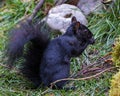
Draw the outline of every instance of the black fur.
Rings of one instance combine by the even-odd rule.
[[[89,44],[93,44],[95,40],[94,41],[93,35],[89,30],[88,28],[78,22],[74,16],[72,19],[72,24],[68,28],[65,34],[62,35],[52,40],[49,40],[48,36],[44,34],[40,31],[40,24],[34,25],[32,23],[25,21],[22,25],[21,23],[20,28],[13,30],[16,32],[12,35],[11,39],[8,52],[10,65],[11,67],[15,60],[16,59],[22,55],[24,46],[29,40],[31,43],[29,46],[27,51],[24,55],[25,61],[22,65],[21,72],[29,79],[33,82],[36,87],[42,84],[45,86],[50,86],[51,83],[59,79],[61,79],[69,77],[70,73],[70,61],[71,57],[75,57],[80,55],[86,48]],[[67,81],[63,81],[56,83],[57,88],[62,88],[66,82]]]
[[[11,31],[10,41],[8,47],[8,51],[7,51],[9,59],[8,57],[8,63],[10,68],[11,68],[15,60],[19,59],[19,57],[24,57],[25,61],[26,62],[23,62],[22,66],[21,71],[24,75],[26,77],[32,81],[35,85],[36,86],[38,86],[37,82],[38,82],[42,81],[38,78],[39,76],[39,68],[42,56],[45,49],[49,42],[49,37],[47,33],[43,33],[39,30],[41,29],[40,26],[42,24],[32,25],[34,24],[28,21],[25,20],[23,21],[16,26],[16,28]],[[25,44],[29,42],[30,43],[27,47],[26,52],[22,52],[24,51]]]

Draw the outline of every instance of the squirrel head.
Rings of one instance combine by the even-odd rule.
[[[92,33],[86,26],[82,24],[78,21],[77,21],[76,17],[73,16],[71,20],[72,25],[71,23],[72,27],[71,25],[73,33],[77,38],[79,40],[83,40],[81,41],[86,42],[90,44],[94,44],[95,43],[95,39],[93,38],[93,34]]]

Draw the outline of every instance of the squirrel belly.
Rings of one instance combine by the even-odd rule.
[[[20,27],[13,30],[11,35],[11,39],[9,43],[8,50],[8,58],[9,66],[11,67],[17,58],[18,59],[20,58],[18,57],[22,57],[26,60],[22,63],[22,68],[20,68],[21,72],[26,77],[31,81],[32,81],[35,86],[37,87],[41,85],[42,84],[49,87],[51,83],[57,80],[67,78],[70,76],[70,61],[71,57],[76,57],[82,54],[82,52],[86,49],[89,44],[94,44],[95,40],[94,40],[92,32],[85,26],[78,21],[77,21],[75,17],[73,17],[71,21],[71,24],[66,31],[66,33],[62,35],[51,40],[49,38],[48,34],[46,34],[40,30],[40,26],[43,26],[40,24],[34,24],[30,22],[27,22],[27,21],[20,24]],[[63,88],[67,81],[61,81],[59,82],[58,82],[54,85],[58,88]],[[24,53],[24,47],[28,42],[27,50]],[[30,45],[29,43],[30,41]]]

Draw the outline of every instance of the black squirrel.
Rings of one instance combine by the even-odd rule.
[[[51,83],[59,79],[68,78],[70,74],[70,61],[71,57],[76,57],[80,55],[86,48],[89,44],[93,44],[95,41],[93,37],[93,35],[87,27],[82,24],[80,24],[80,22],[76,20],[76,17],[72,17],[71,21],[71,25],[68,28],[64,34],[51,40],[50,41],[49,35],[43,32],[41,32],[41,25],[39,24],[34,24],[31,22],[29,22],[26,20],[17,26],[17,28],[12,31],[11,37],[8,48],[8,58],[9,66],[11,67],[16,59],[17,59],[22,56],[24,57],[25,61],[20,69],[24,76],[28,78],[29,80],[33,82],[33,84],[37,87],[41,85],[47,86],[49,87]],[[66,81],[61,81],[59,82],[58,82],[54,85],[58,88],[63,88],[64,84],[65,86]],[[24,45],[29,42],[31,43],[29,44],[28,44],[26,52],[23,53]]]

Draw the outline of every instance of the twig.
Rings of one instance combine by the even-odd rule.
[[[85,70],[81,73],[84,74],[96,71],[101,71],[101,68],[90,68],[89,70]]]
[[[68,81],[75,80],[73,81],[85,80],[89,79],[94,78],[97,76],[101,75],[103,73],[112,69],[117,68],[115,67],[112,67],[108,68],[102,71],[101,72],[91,76],[83,78],[76,78],[78,79],[72,78],[68,78],[60,79],[55,81],[50,84],[51,85],[50,88],[54,87],[52,86],[54,85],[56,85],[54,84],[61,81],[70,80]]]
[[[78,72],[76,77],[80,75],[80,74],[86,70],[88,70],[88,68],[97,64],[99,62],[93,62],[95,63],[91,64],[84,68],[80,71]]]
[[[18,69],[14,67],[12,68],[15,73],[20,74],[20,70],[18,70]],[[1,66],[10,70],[10,67],[4,64],[1,64],[0,62],[0,66]]]
[[[0,66],[7,68],[10,68],[8,66],[0,63]]]
[[[49,87],[48,89],[42,92],[41,95],[43,95],[47,93],[52,91]]]
[[[106,58],[108,56],[112,55],[112,52],[109,52],[109,53],[102,57],[102,58]]]
[[[111,52],[102,57],[97,60],[97,62],[95,62],[92,64],[91,64],[84,68],[80,71],[78,72],[76,78],[78,76],[85,71],[89,69],[87,68],[89,68],[95,65],[100,62],[102,65],[102,63],[106,63],[105,57],[106,59],[106,57],[111,55],[113,53]],[[102,61],[99,59],[104,59]],[[108,59],[107,61],[109,61]],[[99,60],[100,60],[100,61],[99,62]],[[111,61],[111,60],[110,59],[110,61]]]
[[[45,0],[40,0],[39,3],[38,3],[33,11],[32,15],[28,18],[29,21],[33,21],[32,20],[36,15],[39,10],[42,6]]]

